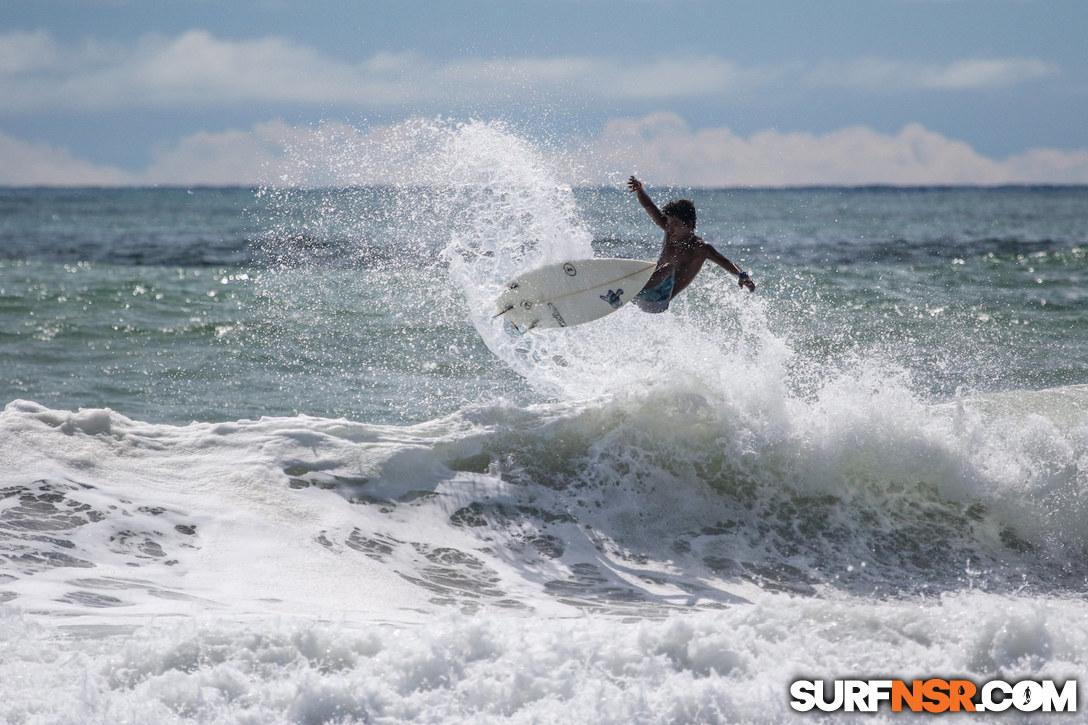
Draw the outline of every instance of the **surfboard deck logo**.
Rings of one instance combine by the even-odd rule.
[[[614,308],[617,309],[626,301],[621,298],[624,293],[624,289],[619,289],[615,291],[611,290],[610,289],[606,295],[601,295],[601,299],[605,301]]]
[[[656,267],[654,262],[617,258],[588,258],[544,265],[519,276],[510,282],[496,300],[497,312],[494,317],[507,321],[519,332],[524,333],[537,328],[571,327],[598,319],[619,309],[644,287]]]

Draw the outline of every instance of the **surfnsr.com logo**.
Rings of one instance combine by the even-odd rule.
[[[903,711],[936,713],[953,712],[1000,712],[1008,710],[1023,712],[1077,712],[1077,680],[1071,679],[1059,685],[1053,680],[1027,680],[1011,683],[994,679],[979,686],[969,680],[932,678],[925,680],[906,681],[887,679],[852,680],[797,680],[790,686],[791,706],[795,711],[806,712],[816,709],[826,712],[876,712],[886,702],[894,713]]]

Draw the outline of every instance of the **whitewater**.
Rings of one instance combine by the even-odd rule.
[[[494,318],[494,298],[507,280],[539,264],[593,256],[655,257],[658,231],[623,190],[570,186],[548,151],[498,123],[413,120],[391,129],[381,147],[344,146],[332,127],[325,147],[300,149],[299,173],[280,189],[1,191],[0,394],[0,720],[11,723],[778,723],[803,717],[790,707],[790,684],[799,679],[1070,680],[1088,666],[1088,357],[1085,189],[650,190],[657,202],[688,194],[700,209],[700,233],[753,275],[760,289],[750,296],[718,269],[707,268],[664,316],[626,308],[586,326],[520,335]],[[935,717],[883,710],[822,718],[907,723]],[[1085,721],[1083,715],[1007,714],[1010,721]],[[377,170],[401,181],[376,188],[352,185]]]

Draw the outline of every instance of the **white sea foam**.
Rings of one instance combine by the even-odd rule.
[[[1080,602],[963,592],[924,602],[879,602],[849,599],[803,599],[764,593],[744,607],[650,620],[625,621],[607,617],[530,620],[519,616],[446,614],[411,628],[292,620],[238,622],[197,620],[146,626],[123,638],[85,630],[59,635],[27,623],[10,611],[0,615],[0,675],[6,684],[0,711],[10,723],[85,722],[331,723],[336,722],[629,722],[776,723],[791,718],[786,684],[800,678],[871,676],[893,672],[905,678],[953,674],[964,677],[1069,679],[1083,673],[1087,648]],[[912,721],[908,714],[884,712],[866,721],[891,722]]]
[[[930,409],[895,391],[871,391],[866,406],[842,387],[809,403],[789,401],[769,420],[737,401],[676,384],[581,401],[533,406],[485,405],[414,427],[380,426],[303,417],[178,426],[145,424],[103,409],[68,414],[17,401],[0,414],[4,440],[3,511],[14,578],[1,587],[22,607],[97,619],[115,611],[143,616],[215,609],[260,613],[351,612],[395,620],[448,603],[471,608],[492,605],[556,612],[589,604],[617,609],[729,603],[745,599],[753,584],[810,593],[831,588],[939,591],[979,582],[998,590],[1026,586],[1075,590],[1086,574],[1075,554],[1084,547],[1082,420],[1048,419],[1049,393],[1037,394],[1042,408],[1020,414],[983,412],[990,400]],[[1083,397],[1083,390],[1066,390],[1060,399]]]

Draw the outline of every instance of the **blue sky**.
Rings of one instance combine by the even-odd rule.
[[[0,184],[160,183],[261,183],[273,174],[287,147],[331,124],[363,144],[412,118],[501,121],[540,146],[583,161],[571,182],[612,183],[629,168],[657,182],[697,185],[782,185],[820,183],[1088,183],[1088,3],[1084,0],[538,0],[378,1],[272,0],[6,0],[0,8]]]

